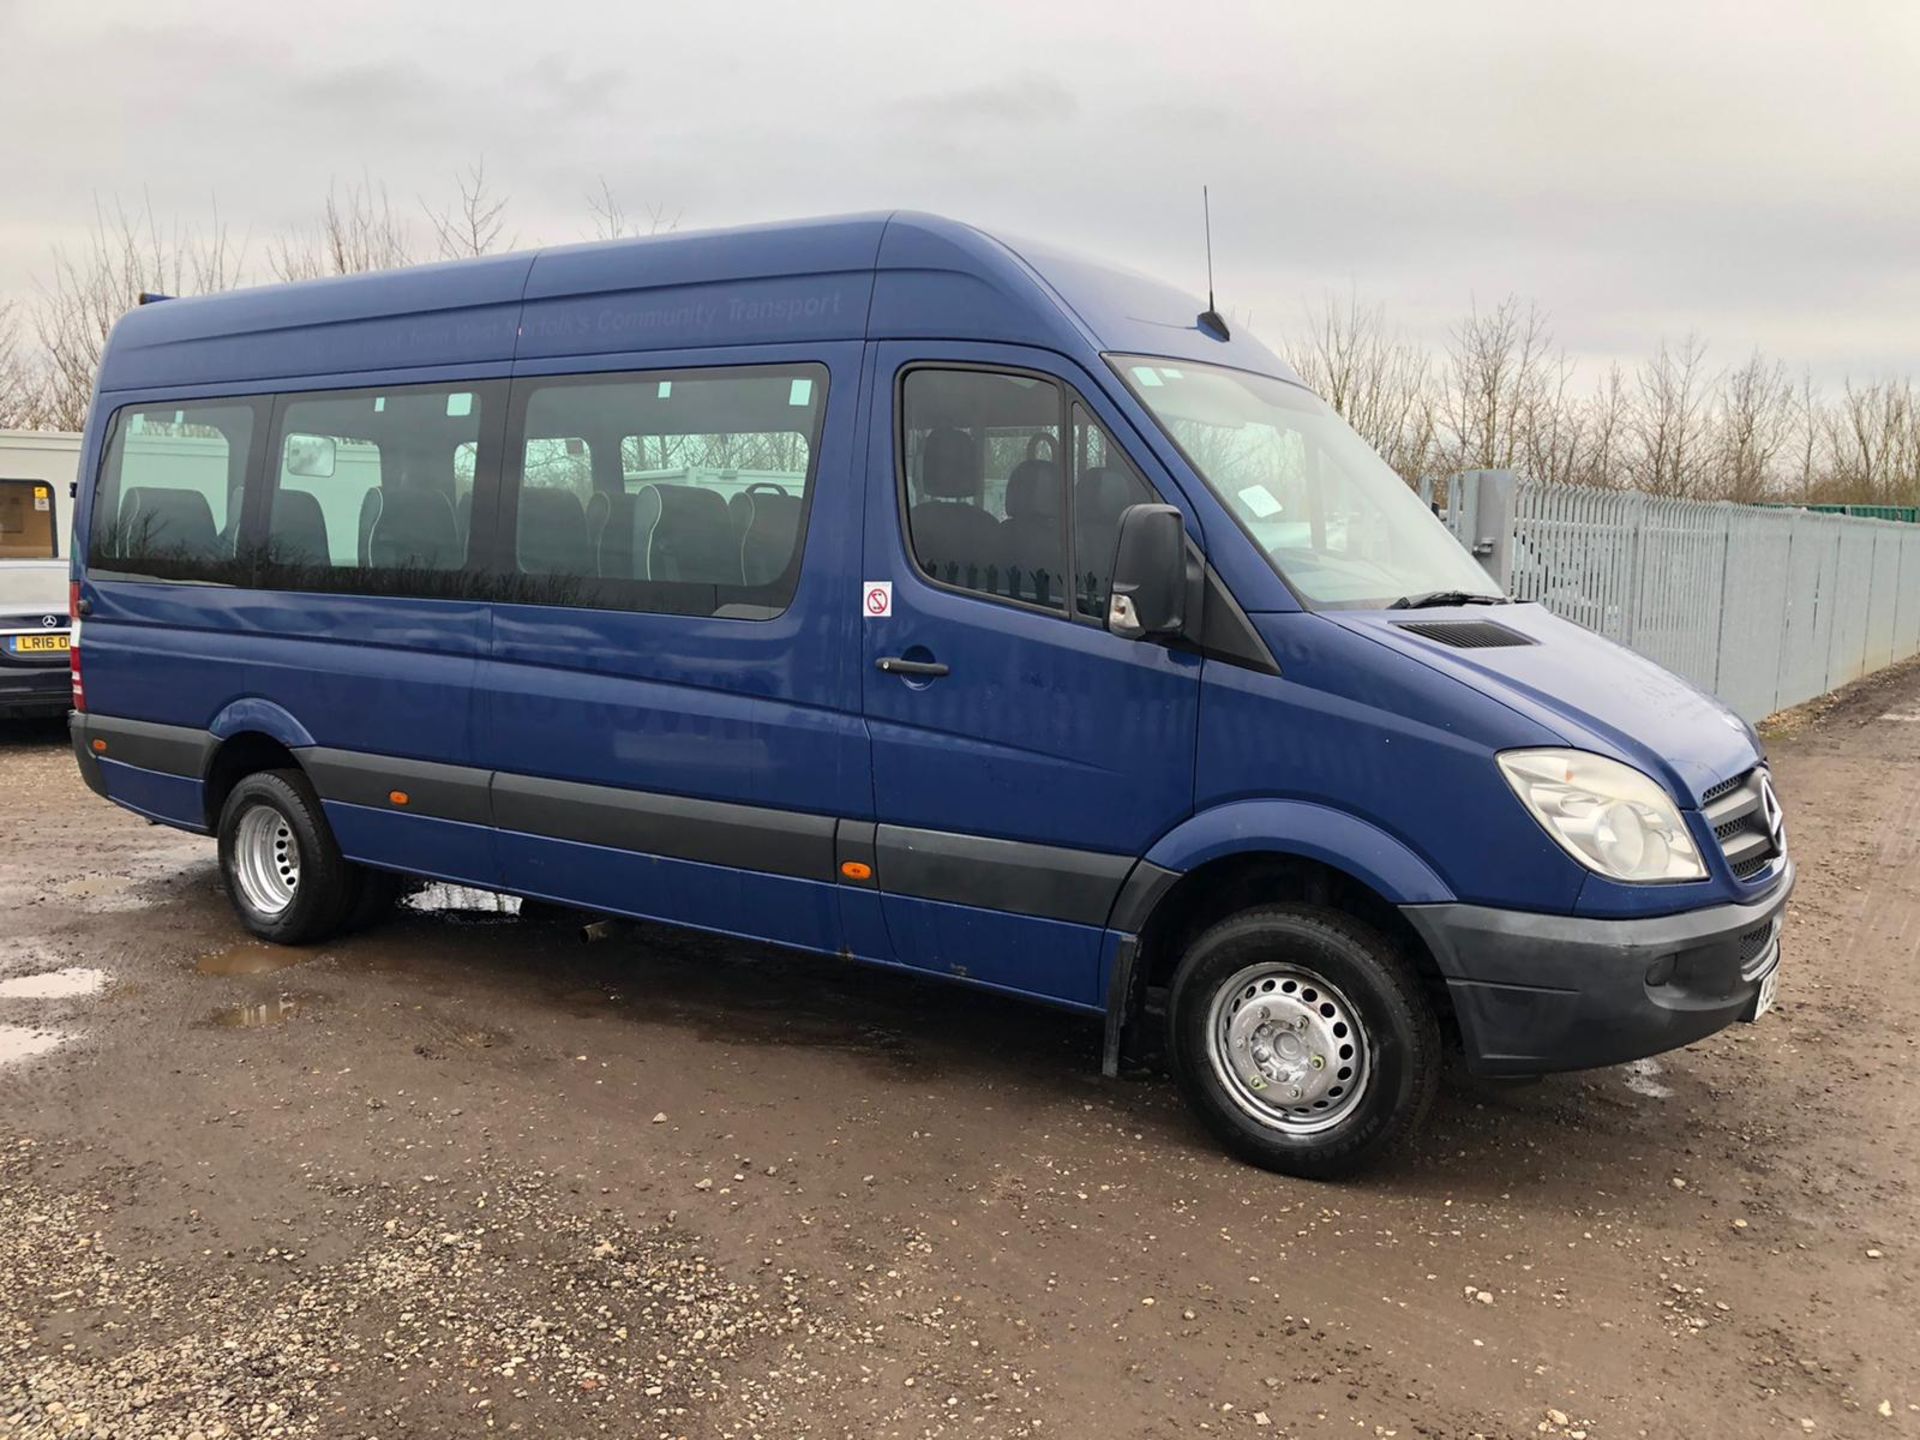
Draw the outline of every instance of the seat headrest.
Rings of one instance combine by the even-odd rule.
[[[983,484],[978,448],[972,436],[960,429],[947,428],[930,431],[923,446],[921,460],[921,493],[924,498],[955,500],[977,500],[982,496]]]
[[[591,571],[591,544],[586,514],[576,494],[567,488],[523,488],[519,498],[519,516],[516,543],[518,564],[522,573],[577,575]]]
[[[294,565],[327,565],[331,562],[330,539],[323,510],[317,497],[311,492],[281,488],[274,492],[269,523],[269,555],[275,563]]]
[[[122,553],[151,557],[208,558],[218,553],[218,533],[207,497],[197,490],[170,487],[136,486],[127,488],[121,503]]]
[[[1029,459],[1017,464],[1008,477],[1005,499],[1005,509],[1008,519],[1056,521],[1060,518],[1062,495],[1058,468],[1051,460]]]
[[[1135,498],[1135,487],[1131,476],[1122,469],[1110,467],[1091,468],[1081,476],[1075,487],[1076,508],[1083,514],[1105,520],[1116,520],[1119,515]]]
[[[369,562],[376,567],[416,567],[432,569],[458,569],[465,559],[452,504],[446,495],[436,491],[387,489],[383,494],[381,506],[373,524],[369,545]]]

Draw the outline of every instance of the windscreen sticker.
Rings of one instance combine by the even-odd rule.
[[[867,581],[862,584],[862,612],[869,619],[886,618],[891,615],[893,592],[892,581]]]
[[[1257,518],[1265,519],[1280,513],[1283,507],[1263,485],[1253,485],[1238,491],[1238,497],[1249,511]]]
[[[34,496],[34,510],[39,511],[48,511],[50,507],[50,492],[36,488]]]
[[[1135,366],[1132,372],[1139,383],[1146,387],[1159,387],[1162,383],[1160,375],[1150,366]]]
[[[809,405],[811,400],[811,380],[807,378],[796,378],[791,381],[790,389],[789,404],[797,407]]]

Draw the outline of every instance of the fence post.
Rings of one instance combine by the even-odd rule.
[[[1515,472],[1502,470],[1466,471],[1454,476],[1450,485],[1460,487],[1466,504],[1463,524],[1457,533],[1503,591],[1512,588],[1517,479]]]

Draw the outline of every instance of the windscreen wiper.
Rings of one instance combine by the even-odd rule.
[[[1414,609],[1461,605],[1495,605],[1511,603],[1507,596],[1451,590],[1443,590],[1403,596],[1393,601],[1387,608],[1392,609]]]

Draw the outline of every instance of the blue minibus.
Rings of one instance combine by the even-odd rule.
[[[547,904],[700,928],[994,989],[1100,1018],[1109,1073],[1123,1054],[1161,1054],[1198,1114],[1234,1153],[1281,1172],[1329,1178],[1378,1155],[1417,1126],[1452,1051],[1474,1072],[1512,1076],[1614,1064],[1693,1042],[1770,1004],[1792,871],[1770,775],[1753,730],[1708,695],[1592,633],[1508,598],[1390,469],[1269,350],[1174,287],[938,218],[899,213],[596,244],[145,305],[120,320],[105,348],[84,448],[72,573],[74,754],[94,791],[151,820],[211,835],[240,922],[266,940],[304,945],[372,920],[406,876],[483,886]]]

